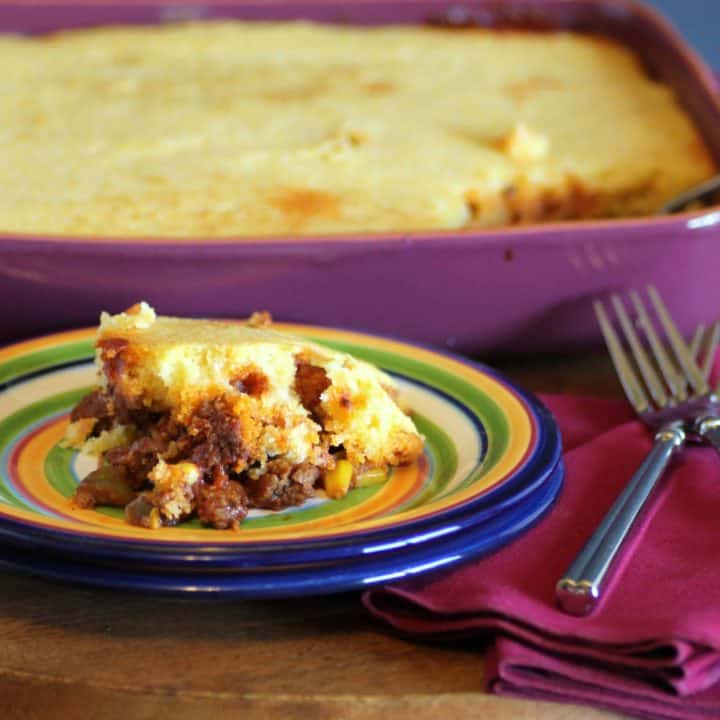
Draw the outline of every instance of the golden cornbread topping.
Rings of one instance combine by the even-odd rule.
[[[0,231],[75,235],[206,237],[456,228],[559,219],[653,214],[668,198],[713,174],[713,164],[703,141],[668,87],[651,80],[630,51],[609,40],[580,34],[400,27],[363,28],[305,23],[212,22],[170,26],[89,29],[36,38],[0,37],[0,188]]]
[[[301,503],[321,489],[331,498],[343,497],[356,482],[382,481],[390,467],[412,461],[422,452],[423,442],[410,417],[398,407],[393,380],[376,368],[350,356],[271,329],[268,319],[255,315],[248,324],[161,317],[144,302],[117,316],[102,315],[97,342],[98,387],[75,407],[65,438],[65,444],[99,456],[103,462],[78,487],[73,501],[84,508],[100,504],[125,506],[128,522],[149,527],[170,525],[194,516],[219,529],[238,525],[251,507],[277,509]]]

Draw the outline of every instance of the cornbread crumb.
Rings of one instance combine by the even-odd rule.
[[[157,506],[162,517],[172,523],[191,515],[193,510],[193,487],[200,479],[201,475],[200,470],[195,464],[188,462],[182,462],[175,464],[167,464],[164,460],[160,459],[147,476],[153,486],[153,493],[159,496],[162,500]]]
[[[507,155],[514,160],[521,162],[530,162],[534,160],[540,160],[548,155],[549,143],[548,137],[540,133],[529,128],[523,124],[519,124],[513,128],[511,132],[505,138],[503,144],[504,149]]]
[[[118,425],[109,430],[103,430],[99,435],[87,437],[84,442],[82,448],[85,454],[99,456],[113,448],[126,446],[132,442],[136,436],[136,431],[134,427],[125,425]]]
[[[73,449],[81,449],[88,438],[91,434],[97,422],[97,418],[84,418],[70,423],[66,429],[64,436],[60,443],[62,447]]]
[[[141,302],[121,313],[114,315],[104,312],[101,315],[101,325],[106,331],[136,329],[146,329],[152,326],[156,319],[156,315],[154,309],[145,302]]]

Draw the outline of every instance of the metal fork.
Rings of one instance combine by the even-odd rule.
[[[702,205],[708,205],[715,201],[717,195],[720,191],[720,174],[717,174],[708,180],[678,195],[663,205],[659,212],[662,214],[669,214],[685,210],[689,206],[695,203],[699,203]]]
[[[700,439],[701,434],[707,436],[709,426],[718,433],[717,447],[720,451],[720,402],[710,388],[707,379],[720,337],[720,329],[716,324],[707,340],[702,370],[698,367],[694,355],[681,336],[655,288],[649,286],[648,295],[675,355],[675,362],[667,353],[639,294],[632,290],[630,297],[635,310],[638,325],[646,336],[649,350],[643,346],[621,299],[616,294],[611,301],[626,341],[639,372],[635,370],[601,302],[595,302],[594,307],[606,344],[626,395],[642,420],[656,431],[652,450],[613,505],[556,587],[556,596],[561,608],[574,615],[585,615],[594,609],[600,601],[613,565],[633,527],[674,454],[690,439]],[[693,342],[695,349],[701,344],[697,340]]]

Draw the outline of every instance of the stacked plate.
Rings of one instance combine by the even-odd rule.
[[[245,597],[295,596],[357,589],[442,569],[495,550],[530,528],[551,507],[561,487],[563,473],[559,432],[553,418],[538,401],[489,369],[445,354],[373,336],[314,327],[285,325],[279,327],[368,360],[394,375],[426,441],[425,453],[418,463],[395,470],[385,484],[354,489],[342,500],[316,498],[299,507],[276,512],[252,511],[238,531],[208,530],[195,521],[153,531],[126,525],[119,509],[79,510],[68,501],[79,480],[93,467],[93,460],[59,446],[69,411],[94,382],[92,330],[79,330],[40,338],[0,349],[0,565],[56,578],[96,585],[168,592],[219,593]]]

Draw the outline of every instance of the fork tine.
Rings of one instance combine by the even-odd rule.
[[[640,322],[651,346],[654,356],[675,401],[684,401],[687,397],[686,389],[687,381],[678,370],[675,364],[666,351],[646,310],[645,305],[637,292],[633,290],[629,293]]]
[[[705,353],[701,370],[704,378],[708,381],[720,340],[720,321],[716,321],[711,327],[710,333],[706,344]]]
[[[708,384],[687,348],[685,342],[671,318],[655,287],[651,285],[647,288],[649,296],[672,347],[677,360],[682,368],[687,379],[697,394],[704,394],[709,392]]]
[[[638,379],[614,329],[608,318],[601,301],[594,301],[593,307],[610,355],[626,395],[629,401],[639,414],[649,409],[649,400]]]
[[[690,354],[695,358],[696,362],[699,362],[699,354],[702,341],[705,332],[705,328],[704,324],[699,324],[694,334],[689,347]]]
[[[643,378],[646,386],[655,402],[660,407],[665,407],[668,403],[668,397],[660,379],[654,368],[637,335],[621,299],[618,295],[613,295],[611,299],[617,316],[632,354]]]

